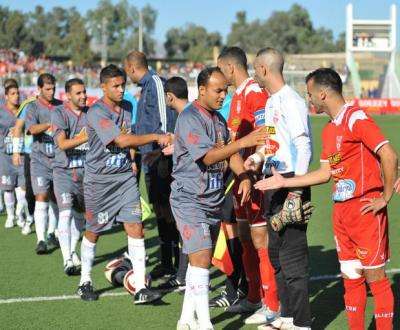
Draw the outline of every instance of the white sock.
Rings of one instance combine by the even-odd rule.
[[[71,236],[70,247],[71,253],[75,252],[77,244],[84,229],[85,222],[84,213],[77,212],[73,210],[72,209],[73,218],[72,216],[71,227]]]
[[[49,204],[48,215],[49,219],[48,224],[48,228],[47,233],[50,234],[55,233],[56,227],[57,229],[58,219],[58,208],[56,204],[52,201],[50,201]]]
[[[187,270],[186,275],[186,285],[185,292],[180,319],[181,322],[185,324],[191,324],[194,322],[195,318],[195,304],[193,296],[192,287],[187,284],[190,283],[191,269],[191,267],[189,263]]]
[[[59,215],[58,232],[58,238],[63,258],[63,261],[65,265],[66,261],[70,259],[71,255],[71,251],[70,247],[71,241],[71,209],[66,209],[68,210],[64,210],[60,211]]]
[[[91,242],[84,236],[82,240],[81,247],[81,274],[80,285],[81,285],[86,282],[92,282],[91,276],[91,272],[95,256],[96,247],[96,243]]]
[[[139,239],[136,239],[128,236],[128,249],[129,257],[131,261],[134,272],[133,274],[136,292],[140,290],[145,287],[145,243],[143,238]]]
[[[200,327],[200,329],[208,329],[213,328],[210,318],[209,305],[209,270],[204,268],[197,267],[191,266],[190,274],[189,279],[189,283],[185,283],[187,288],[188,284],[192,291],[192,297],[194,301],[196,313]]]
[[[16,209],[15,213],[19,220],[24,220],[24,213],[27,218],[29,214],[28,210],[28,206],[26,198],[26,191],[20,187],[18,187],[15,189],[15,193],[17,201]]]
[[[9,219],[14,219],[15,200],[14,195],[14,191],[4,191],[4,202],[6,207],[7,217]]]
[[[44,202],[36,201],[35,204],[34,218],[35,222],[35,229],[37,237],[37,241],[45,241],[45,235],[48,217],[48,206],[49,206],[48,202]]]

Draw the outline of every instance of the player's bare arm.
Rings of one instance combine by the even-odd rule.
[[[51,124],[49,123],[42,123],[40,124],[35,124],[31,126],[28,130],[32,135],[38,135],[43,133],[47,131],[51,126]]]
[[[321,165],[319,169],[308,173],[304,175],[298,176],[291,178],[285,178],[281,175],[273,168],[272,170],[273,176],[259,181],[254,185],[255,188],[262,191],[269,190],[284,188],[297,188],[310,186],[322,184],[329,182],[331,176],[330,167],[328,162],[321,162]]]
[[[364,198],[360,201],[365,202],[365,203],[360,210],[363,215],[369,212],[373,212],[375,214],[385,207],[386,207],[392,197],[393,193],[393,187],[394,187],[397,175],[398,159],[396,153],[389,143],[387,143],[380,148],[377,153],[380,159],[381,168],[383,173],[384,189],[382,196],[378,198]]]
[[[13,155],[12,160],[14,165],[17,166],[22,164],[22,159],[20,155],[20,154],[22,150],[19,150],[19,146],[22,145],[20,141],[23,139],[24,120],[20,119],[17,119],[14,127],[13,136]]]
[[[154,134],[139,135],[127,134],[122,134],[115,138],[114,142],[119,148],[124,148],[128,147],[133,148],[154,142],[158,143],[161,146],[166,146],[171,143],[171,139],[169,135]]]
[[[237,153],[230,157],[229,164],[230,168],[234,173],[237,177],[237,180],[241,180],[240,181],[238,192],[242,197],[241,200],[241,205],[243,205],[250,199],[251,185],[251,181],[245,170],[244,165],[244,163],[242,157]]]
[[[228,158],[242,149],[255,146],[259,146],[265,144],[265,140],[267,137],[267,133],[264,128],[259,128],[246,136],[227,145],[222,147],[216,147],[207,152],[207,153],[203,158],[203,163],[208,166]]]
[[[61,132],[57,135],[56,140],[56,141],[58,145],[61,150],[65,150],[72,149],[87,142],[88,140],[86,129],[84,129],[86,128],[82,129],[80,133],[69,139],[67,138],[65,132]]]

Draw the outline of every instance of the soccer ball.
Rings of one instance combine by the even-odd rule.
[[[134,275],[134,270],[132,269],[125,274],[123,281],[123,285],[127,292],[131,294],[132,295],[134,295],[136,291],[133,273]],[[151,287],[151,277],[148,275],[146,275],[145,285],[149,288]]]
[[[132,267],[131,263],[129,259],[124,257],[121,257],[116,259],[112,260],[108,263],[107,264],[105,268],[105,276],[109,283],[116,287],[118,286],[122,286],[123,284],[123,279],[125,275],[128,271],[132,269]]]

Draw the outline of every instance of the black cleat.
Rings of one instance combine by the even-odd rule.
[[[39,241],[37,245],[35,250],[36,252],[36,254],[41,255],[47,254],[47,252],[48,252],[46,243],[43,241]]]
[[[144,304],[152,302],[160,299],[162,296],[160,293],[149,289],[145,287],[135,293],[134,298],[134,304]]]
[[[166,268],[161,265],[161,264],[157,264],[149,274],[152,280],[156,280],[160,278],[173,276],[176,272],[174,268]]]
[[[99,295],[95,292],[91,282],[86,282],[79,286],[77,292],[77,293],[83,301],[94,301],[98,299]]]
[[[55,249],[59,247],[59,242],[54,233],[49,233],[47,237],[47,243],[48,247],[50,250]]]
[[[183,281],[178,280],[176,276],[171,276],[167,281],[159,285],[156,289],[161,291],[162,292],[171,292],[184,291],[185,289],[185,282]]]
[[[225,308],[230,306],[234,304],[239,300],[237,296],[235,297],[229,297],[226,292],[227,291],[222,291],[219,295],[211,299],[208,306],[216,308],[221,307]]]
[[[67,260],[67,261],[64,266],[64,272],[67,276],[71,276],[76,274],[77,272],[77,270],[75,266],[73,265],[72,260]]]

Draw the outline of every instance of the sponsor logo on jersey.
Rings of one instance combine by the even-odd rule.
[[[341,162],[341,154],[338,152],[328,157],[329,164],[332,166],[336,165]]]
[[[271,139],[267,139],[266,141],[265,150],[265,154],[266,156],[270,156],[275,155],[278,150],[280,145],[279,144],[277,141]]]
[[[267,133],[270,135],[276,135],[276,130],[275,126],[266,126]]]
[[[233,127],[239,126],[241,122],[241,119],[238,117],[236,117],[232,119],[231,124]]]
[[[345,201],[353,197],[356,189],[356,185],[354,181],[350,179],[341,179],[343,180],[338,180],[335,185],[335,190],[332,196],[333,201]]]
[[[254,112],[255,120],[255,126],[257,127],[261,127],[265,125],[265,109],[263,108],[264,109],[260,109]]]

